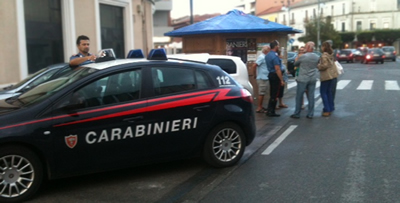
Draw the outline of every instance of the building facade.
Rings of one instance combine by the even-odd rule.
[[[320,15],[321,17],[332,16],[332,26],[339,32],[355,32],[379,29],[400,29],[400,0],[320,0],[304,0],[292,4],[288,7],[283,6],[280,10],[276,9],[271,10],[271,12],[261,13],[260,17],[271,20],[272,16],[277,19],[276,22],[290,26],[304,31],[304,33],[291,36],[289,37],[295,40],[293,44],[295,46],[302,46],[305,44],[296,40],[300,37],[305,35],[305,25],[307,23]],[[398,47],[398,42],[394,45]]]
[[[152,18],[155,2],[150,0],[31,0],[8,0],[0,2],[0,42],[3,46],[0,46],[0,86],[17,82],[31,74],[49,65],[57,63],[68,62],[71,55],[77,53],[76,38],[80,35],[87,35],[90,39],[90,52],[95,53],[102,48],[113,48],[118,58],[124,58],[130,49],[141,48],[146,54],[153,46],[152,39],[153,29],[153,23]]]
[[[171,41],[171,37],[164,36],[164,33],[168,32],[173,30],[173,27],[171,25],[171,18],[170,14],[172,9],[172,0],[160,0],[155,3],[155,11],[153,15],[153,20],[154,32],[153,39],[154,47],[164,47],[168,45]]]

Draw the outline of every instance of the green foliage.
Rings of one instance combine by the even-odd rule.
[[[378,41],[382,41],[387,43],[391,45],[392,45],[394,41],[396,41],[399,37],[400,39],[400,29],[396,29],[398,30],[376,30],[375,33],[375,39]]]
[[[339,33],[339,34],[341,38],[342,42],[352,42],[355,38],[356,33],[354,32],[341,32],[343,33]]]
[[[297,39],[300,41],[305,42],[312,41],[316,43],[317,45],[317,38],[318,32],[317,27],[318,21],[319,19],[320,27],[320,37],[321,43],[327,40],[332,40],[333,42],[333,48],[339,48],[342,44],[342,40],[339,34],[333,27],[331,24],[331,20],[328,16],[326,19],[320,19],[316,18],[310,21],[305,25],[306,35]]]
[[[372,41],[373,35],[374,37],[374,32],[368,31],[364,31],[366,32],[359,32],[361,33],[357,34],[357,38],[359,42],[366,43]]]

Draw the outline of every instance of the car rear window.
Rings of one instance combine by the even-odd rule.
[[[237,72],[237,68],[235,62],[229,59],[209,59],[207,63],[219,66],[220,68],[229,74],[236,74]]]
[[[342,50],[341,49],[340,54],[350,54],[352,52],[349,50]]]
[[[376,54],[382,54],[383,53],[381,49],[373,49],[369,51],[371,52],[369,53]]]
[[[386,47],[382,48],[383,51],[387,52],[394,51],[394,47]]]

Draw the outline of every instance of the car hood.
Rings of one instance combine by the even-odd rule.
[[[13,96],[15,96],[15,91],[13,90],[3,90],[5,91],[0,91],[0,100],[3,100],[9,98]]]
[[[4,99],[2,100],[0,100],[0,115],[8,114],[9,113],[17,110],[21,108],[8,104]]]

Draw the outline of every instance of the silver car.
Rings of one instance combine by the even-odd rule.
[[[56,78],[60,76],[68,73],[72,70],[67,63],[59,63],[61,64],[57,64],[51,65],[36,72],[18,83],[14,85],[7,86],[1,89],[0,92],[0,100],[2,99],[6,99],[12,97],[17,96],[29,90],[38,85],[48,81]]]

